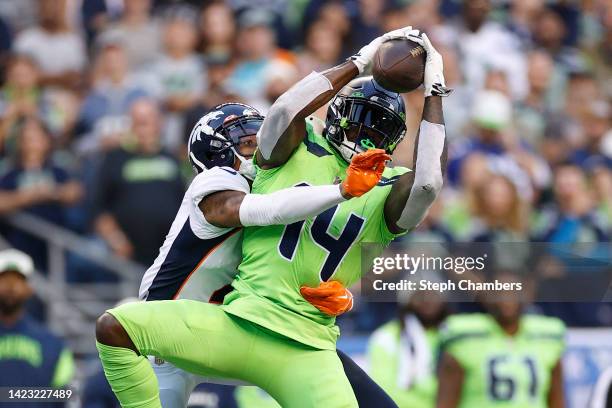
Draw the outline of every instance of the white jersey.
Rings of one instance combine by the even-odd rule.
[[[226,167],[216,167],[197,174],[185,194],[180,208],[155,261],[144,274],[139,291],[140,300],[190,299],[204,301],[222,301],[222,296],[213,296],[232,282],[241,259],[242,228],[221,228],[208,223],[198,205],[204,197],[217,191],[234,190],[250,194],[250,187],[246,179],[232,168]]]

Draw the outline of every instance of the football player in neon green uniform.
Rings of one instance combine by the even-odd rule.
[[[437,408],[563,408],[564,404],[561,358],[565,347],[564,341],[565,327],[559,319],[545,316],[523,314],[522,307],[513,294],[506,293],[504,301],[488,300],[485,305],[489,313],[456,315],[448,318],[441,334],[442,356],[440,366]]]
[[[201,375],[237,379],[260,386],[284,407],[356,407],[357,403],[335,350],[338,331],[333,318],[325,315],[302,297],[300,288],[336,279],[347,287],[359,279],[361,270],[359,244],[366,241],[385,246],[397,235],[415,227],[422,219],[441,188],[446,155],[441,96],[449,95],[442,74],[442,59],[426,37],[409,27],[386,34],[374,40],[348,61],[321,74],[312,73],[293,87],[272,106],[258,134],[259,148],[256,156],[257,176],[252,187],[254,193],[268,193],[290,186],[328,184],[343,177],[353,155],[374,148],[382,148],[391,154],[405,134],[403,99],[397,94],[383,89],[369,77],[348,83],[366,68],[383,42],[395,38],[408,38],[423,45],[427,53],[425,72],[425,102],[420,130],[415,149],[415,173],[402,168],[386,168],[380,184],[361,197],[346,201],[312,219],[285,226],[249,227],[244,230],[243,262],[222,307],[186,300],[153,302],[127,305],[109,311],[98,322],[98,347],[107,378],[124,407],[159,407],[155,381],[135,353],[157,356],[181,368]],[[324,137],[304,120],[340,92],[330,105]]]

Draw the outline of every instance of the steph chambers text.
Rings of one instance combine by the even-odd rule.
[[[424,279],[418,280],[409,280],[405,279],[397,282],[386,282],[382,280],[373,280],[373,287],[375,291],[437,291],[442,293],[449,291],[521,291],[523,288],[521,282],[502,282],[497,280],[490,282],[477,282],[470,280],[464,280],[454,281],[450,280],[444,281],[432,281]]]

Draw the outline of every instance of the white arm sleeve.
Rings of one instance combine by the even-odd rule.
[[[208,239],[216,237],[233,229],[233,228],[218,227],[208,222],[205,218],[199,206],[203,198],[215,192],[230,190],[243,192],[248,195],[250,192],[250,187],[247,180],[241,175],[233,169],[226,167],[215,167],[197,175],[192,182],[188,190],[188,194],[191,201],[189,204],[189,220],[191,229],[198,238],[203,239]]]
[[[287,188],[268,194],[249,194],[245,196],[241,204],[239,212],[241,224],[245,226],[284,225],[312,217],[345,200],[342,196],[338,185],[324,185],[322,186],[304,186]]]
[[[445,140],[445,129],[444,125],[431,123],[427,121],[423,120],[420,126],[419,140],[417,148],[417,161],[415,167],[415,177],[414,182],[404,209],[401,214],[396,224],[403,229],[410,230],[417,226],[424,218],[429,208],[442,188],[443,180],[440,159],[443,152]]]
[[[292,86],[289,90],[282,94],[270,108],[262,125],[257,134],[258,147],[265,160],[270,158],[274,148],[282,135],[299,112],[301,111],[317,97],[327,91],[334,89],[329,80],[323,75],[313,71],[313,72]]]

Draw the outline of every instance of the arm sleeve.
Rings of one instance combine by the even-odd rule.
[[[244,226],[286,225],[315,216],[345,200],[341,194],[339,185],[325,185],[321,186],[304,186],[287,188],[268,194],[246,194],[240,207],[240,222]]]
[[[320,95],[334,88],[325,75],[313,71],[313,72],[295,84],[286,92],[277,99],[275,103],[271,106],[261,127],[257,134],[258,147],[262,155],[265,159],[269,159],[278,141],[295,117],[307,106]]]
[[[414,182],[404,208],[397,222],[398,226],[407,230],[413,229],[422,221],[431,205],[442,188],[443,181],[441,163],[440,159],[444,150],[445,138],[445,129],[444,125],[431,123],[427,121],[423,120],[420,126],[419,142],[417,148],[417,160],[415,166],[415,177]]]
[[[192,182],[188,190],[189,206],[189,216],[190,226],[194,234],[201,239],[209,239],[217,237],[233,229],[233,228],[216,227],[207,221],[199,206],[203,198],[213,193],[220,191],[226,191],[230,190],[243,192],[246,194],[250,194],[250,187],[246,179],[233,169],[226,167],[216,167],[199,174]]]

